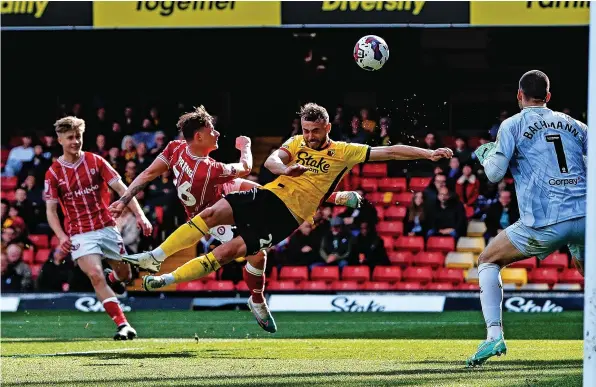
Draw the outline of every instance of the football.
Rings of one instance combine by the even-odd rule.
[[[389,57],[389,48],[385,41],[380,37],[373,35],[368,35],[361,38],[355,45],[353,54],[355,62],[363,69],[369,71],[375,71],[381,69],[388,59]]]

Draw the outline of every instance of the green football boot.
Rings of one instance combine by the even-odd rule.
[[[502,334],[496,338],[492,340],[485,340],[479,345],[477,350],[475,354],[466,361],[466,367],[473,367],[482,365],[485,361],[494,356],[499,356],[502,354],[506,354],[507,348]]]
[[[145,291],[152,291],[163,287],[166,286],[165,280],[160,276],[147,275],[142,277],[143,281],[142,286]]]

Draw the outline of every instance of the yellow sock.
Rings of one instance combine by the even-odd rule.
[[[219,263],[216,259],[212,252],[207,254],[193,259],[181,266],[171,273],[173,276],[176,283],[186,282],[201,278],[217,270],[221,267]]]
[[[194,218],[174,231],[160,246],[167,258],[177,252],[186,248],[191,247],[198,243],[203,236],[208,233],[209,228],[200,216],[196,215]]]

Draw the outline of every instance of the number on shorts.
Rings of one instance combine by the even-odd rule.
[[[561,173],[568,173],[568,169],[566,159],[565,153],[564,152],[563,143],[559,134],[555,135],[546,135],[546,141],[554,144],[557,159]]]
[[[179,198],[185,206],[194,206],[196,203],[196,199],[190,192],[192,185],[190,182],[187,181],[177,186],[177,193]],[[174,173],[175,177],[175,183],[177,184],[180,172],[179,172],[174,165],[172,169]]]

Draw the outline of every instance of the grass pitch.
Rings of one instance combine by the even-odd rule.
[[[481,313],[476,312],[424,313],[276,313],[279,331],[274,336],[262,331],[247,311],[194,312],[193,311],[128,312],[129,320],[138,331],[140,339],[128,342],[114,342],[110,338],[114,330],[112,323],[104,313],[64,312],[2,313],[2,384],[8,386],[90,386],[107,385],[130,386],[179,386],[198,385],[221,386],[251,385],[268,386],[358,386],[362,385],[485,386],[580,386],[582,371],[582,314],[570,312],[558,314],[504,314],[509,355],[492,359],[482,368],[465,369],[464,362],[485,335]]]

